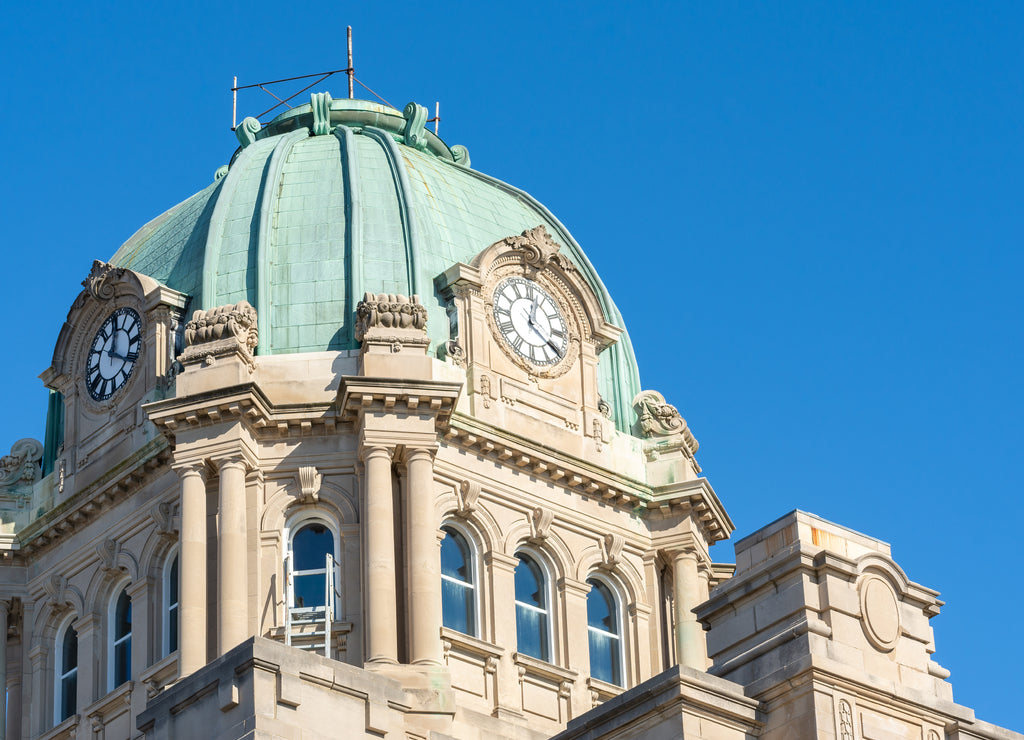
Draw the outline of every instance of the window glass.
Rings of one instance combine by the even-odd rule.
[[[467,634],[476,635],[476,590],[474,580],[475,574],[473,566],[472,551],[468,543],[462,535],[451,527],[442,527],[445,536],[441,543],[442,597],[443,625],[452,629]]]
[[[113,687],[119,686],[130,678],[131,668],[132,611],[131,600],[126,590],[122,590],[117,599],[114,611],[113,674]]]
[[[178,649],[179,621],[179,559],[176,554],[168,571],[167,598],[168,655]]]
[[[546,661],[550,660],[549,615],[547,607],[547,585],[543,570],[533,559],[521,553],[518,557],[519,562],[515,570],[515,600],[517,635],[517,651],[524,654]]]
[[[621,638],[615,598],[606,584],[596,579],[587,579],[591,589],[587,597],[588,631],[590,658],[590,673],[594,678],[617,685],[622,685],[621,672]]]
[[[326,556],[334,553],[334,535],[324,523],[314,522],[301,527],[295,534],[292,540],[293,607],[322,607],[326,605],[325,577],[326,571]]]
[[[78,645],[77,632],[69,625],[65,630],[60,646],[60,653],[58,663],[59,678],[58,682],[57,715],[56,719],[59,723],[76,713],[77,704],[77,685]]]

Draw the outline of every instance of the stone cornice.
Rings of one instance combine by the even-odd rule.
[[[630,508],[646,507],[651,495],[650,488],[624,476],[563,454],[552,448],[538,446],[535,440],[528,440],[460,413],[454,413],[445,437],[447,444],[461,447],[483,457],[491,457],[511,467],[527,470],[534,476],[551,481],[559,487],[576,490],[614,505]]]
[[[694,520],[702,529],[709,543],[725,539],[734,531],[735,527],[709,482],[706,478],[701,477],[694,480],[675,483],[656,488],[648,505],[652,509],[659,509],[667,513],[677,506],[688,506],[694,514]]]
[[[342,422],[356,422],[361,415],[368,411],[391,413],[406,413],[418,415],[434,415],[437,424],[444,426],[450,419],[463,384],[457,381],[421,380],[409,380],[355,376],[344,376],[338,392],[337,403],[338,414]]]
[[[143,410],[154,424],[165,434],[172,435],[181,429],[198,429],[233,420],[243,423],[258,439],[298,437],[335,433],[338,420],[332,403],[310,404],[274,405],[254,381],[183,398],[172,398],[144,405]]]
[[[15,550],[25,554],[35,556],[74,532],[80,530],[106,510],[136,492],[162,470],[168,469],[172,453],[167,440],[162,437],[158,437],[145,445],[133,455],[113,468],[105,475],[29,525],[19,533],[12,544]]]

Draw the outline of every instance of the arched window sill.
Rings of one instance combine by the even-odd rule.
[[[147,698],[152,698],[177,680],[179,673],[179,651],[174,651],[148,668],[140,675],[139,680],[146,688]]]
[[[125,682],[85,709],[82,713],[88,720],[93,732],[100,730],[107,724],[126,712],[130,711],[132,692],[137,683],[130,680]]]
[[[512,657],[519,670],[521,675],[528,675],[546,679],[560,684],[566,682],[574,682],[578,675],[577,671],[561,667],[522,653],[514,653]]]
[[[81,717],[78,713],[67,718],[47,732],[39,736],[38,740],[71,740],[76,737],[78,725]]]
[[[587,685],[592,695],[591,696],[594,707],[613,698],[619,695],[625,691],[623,687],[600,680],[591,676],[587,678]]]

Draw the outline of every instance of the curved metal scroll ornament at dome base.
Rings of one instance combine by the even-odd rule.
[[[258,344],[257,314],[255,308],[245,300],[235,304],[219,306],[209,310],[197,310],[185,327],[185,338],[186,348],[221,340],[234,338],[251,353]]]
[[[30,486],[41,478],[41,462],[43,451],[43,445],[35,439],[27,438],[16,441],[12,446],[10,454],[0,457],[0,493],[14,493],[23,487],[30,493]]]
[[[244,148],[255,142],[257,135],[262,127],[259,121],[253,117],[246,117],[235,129],[236,136],[242,148]]]
[[[424,127],[426,123],[428,113],[426,108],[414,102],[409,102],[403,110],[402,114],[406,121],[404,133],[404,140],[407,145],[424,151],[427,147],[427,140]]]
[[[357,318],[354,337],[361,342],[369,331],[377,328],[393,330],[425,330],[427,319],[427,308],[421,304],[418,294],[410,297],[399,294],[374,294],[367,292],[357,307]]]

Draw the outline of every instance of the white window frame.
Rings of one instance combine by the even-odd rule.
[[[178,624],[178,649],[180,649],[181,639],[181,609],[180,605],[181,595],[181,568],[178,545],[168,553],[163,567],[162,578],[162,638],[161,642],[162,656],[165,657],[171,654],[170,645],[171,619],[170,611],[172,606],[170,602],[171,586],[170,580],[173,562],[178,559],[178,600],[174,603]]]
[[[115,683],[116,646],[125,639],[132,640],[135,632],[134,614],[135,610],[133,603],[132,614],[133,619],[130,630],[127,635],[115,640],[116,616],[117,603],[122,592],[126,593],[131,601],[131,596],[126,592],[131,585],[130,581],[121,581],[113,590],[112,596],[107,609],[107,691],[114,691],[120,684]],[[127,680],[131,680],[131,666],[132,650],[129,649],[129,668]]]
[[[518,560],[522,556],[526,556],[538,565],[544,578],[544,590],[548,606],[546,610],[519,601],[515,598],[514,603],[516,607],[522,606],[530,610],[548,614],[547,627],[545,636],[548,650],[547,662],[553,665],[557,665],[557,653],[554,639],[555,631],[555,605],[552,570],[547,558],[535,549],[527,547],[521,547],[516,550],[514,557]],[[540,660],[544,659],[528,656]],[[519,563],[515,566],[519,568]]]
[[[589,613],[587,621],[588,645],[589,650],[589,635],[591,631],[607,636],[612,636],[618,640],[618,661],[620,677],[619,684],[611,683],[625,688],[627,684],[625,652],[626,627],[623,591],[620,585],[603,574],[593,573],[587,577],[587,581],[597,581],[607,588],[611,595],[613,609],[619,629],[619,635],[592,627],[589,622]],[[587,591],[588,600],[591,592]]]
[[[343,567],[340,528],[339,524],[323,512],[315,509],[303,509],[298,511],[288,519],[282,533],[284,544],[282,555],[282,562],[285,572],[281,583],[286,585],[288,575],[287,571],[289,559],[293,552],[293,538],[304,526],[311,524],[319,524],[327,528],[332,534],[334,552],[332,553],[334,561],[333,586],[336,593],[342,597],[335,600],[335,614],[331,615],[334,620],[341,620],[342,603],[344,593],[340,586]],[[282,595],[286,610],[291,608],[286,588]]]
[[[457,522],[447,520],[442,524],[441,529],[449,528],[461,536],[466,543],[469,550],[470,585],[472,592],[473,629],[469,634],[470,636],[480,638],[482,634],[481,583],[481,570],[479,566],[479,549],[475,535],[468,528]],[[442,573],[440,579],[453,581],[465,586],[466,584]],[[443,602],[442,604],[442,622],[443,620]]]
[[[71,671],[65,674],[61,672],[64,660],[64,640],[68,631],[72,629],[77,616],[71,615],[63,621],[56,632],[54,669],[53,718],[54,727],[68,718],[61,718],[62,695],[64,678],[70,675]],[[79,666],[81,662],[79,653],[76,657],[76,665],[73,671],[77,677]],[[75,713],[77,713],[77,680],[76,682]]]

